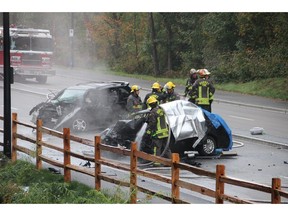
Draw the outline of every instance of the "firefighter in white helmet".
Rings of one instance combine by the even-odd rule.
[[[213,101],[214,98],[215,88],[212,83],[209,77],[211,73],[206,69],[200,69],[198,73],[199,75],[199,79],[197,79],[193,85],[191,90],[189,93],[190,97],[189,101],[194,103],[204,109],[210,112],[212,112],[211,105]]]
[[[198,74],[196,69],[192,68],[189,73],[189,77],[186,82],[184,93],[185,98],[187,96],[189,92],[192,88],[193,85],[198,78]]]

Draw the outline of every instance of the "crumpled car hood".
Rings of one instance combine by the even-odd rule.
[[[206,135],[207,129],[205,122],[205,118],[202,109],[192,103],[188,101],[182,100],[178,100],[159,105],[163,108],[166,115],[169,126],[174,136],[176,141],[180,141],[188,138],[199,137],[193,145],[193,147],[197,146],[198,144],[204,137]]]

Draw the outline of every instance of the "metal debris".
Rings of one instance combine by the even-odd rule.
[[[48,170],[53,173],[56,174],[61,174],[60,170],[54,169],[56,168],[49,167]]]
[[[264,133],[264,129],[260,127],[254,127],[250,129],[251,136],[252,135],[262,135]]]

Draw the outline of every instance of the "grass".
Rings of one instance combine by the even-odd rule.
[[[288,77],[284,78],[272,78],[241,83],[232,82],[228,83],[215,83],[216,91],[219,90],[234,92],[237,92],[245,94],[261,96],[274,99],[288,100]],[[173,81],[176,85],[180,85],[184,86],[186,83],[186,78],[167,78],[157,77],[156,80],[163,84],[169,81]],[[147,80],[155,80],[155,77],[147,75],[141,75],[133,74],[132,76],[138,79]],[[113,72],[115,75],[131,77],[131,74],[127,74],[123,72]]]
[[[216,89],[227,91],[238,92],[246,94],[261,96],[274,99],[286,100],[287,102],[288,98],[288,84],[287,86],[288,81],[288,77],[286,78],[273,78],[254,81],[249,82],[245,83],[236,83],[218,84],[216,85]]]
[[[117,203],[122,204],[128,203],[128,201],[124,199],[120,191],[118,191],[113,195],[106,194],[95,190],[86,185],[73,181],[70,183],[65,183],[62,175],[52,173],[48,170],[37,170],[33,164],[25,161],[18,160],[17,162],[13,163],[8,161],[5,165],[0,166],[0,204],[67,204],[113,204]]]

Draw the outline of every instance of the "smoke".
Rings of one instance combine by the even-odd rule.
[[[101,89],[103,90],[95,89],[90,90],[87,94],[79,94],[77,101],[75,99],[75,105],[71,108],[71,103],[65,107],[61,107],[61,111],[57,113],[61,115],[56,126],[55,129],[58,129],[67,126],[74,130],[87,131],[96,128],[96,129],[108,127],[116,123],[120,119],[125,118],[127,114],[125,108],[125,106],[121,106],[118,102],[119,100],[117,92],[115,90],[107,89]],[[59,98],[61,100],[66,101],[70,98],[64,97],[65,93],[64,96]],[[66,95],[69,95],[69,91],[68,89]],[[74,96],[75,94],[75,90],[71,90],[74,92]],[[62,115],[63,117],[61,120]]]

